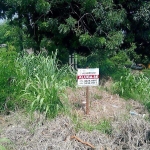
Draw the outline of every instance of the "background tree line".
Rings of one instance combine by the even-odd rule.
[[[38,53],[41,49],[41,47],[45,47],[49,53],[58,49],[58,57],[65,63],[68,59],[67,55],[76,52],[85,56],[92,55],[96,59],[100,61],[105,59],[113,57],[121,53],[137,63],[141,63],[148,64],[150,61],[150,13],[150,2],[147,0],[80,0],[11,0],[0,0],[0,18],[8,19],[10,21],[0,26],[0,43],[5,43],[7,42],[18,50],[21,51],[26,48],[33,47],[35,53]]]

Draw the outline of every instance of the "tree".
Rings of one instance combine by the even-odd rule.
[[[114,51],[118,51],[123,42],[124,38],[124,33],[122,27],[126,17],[125,9],[114,4],[112,0],[60,0],[30,0],[26,1],[22,0],[6,0],[6,2],[2,1],[3,4],[7,9],[0,12],[4,12],[5,16],[10,19],[12,24],[16,24],[19,28],[26,31],[26,35],[33,39],[35,43],[34,47],[35,53],[40,50],[41,43],[45,38],[47,45],[44,45],[50,48],[50,51],[56,48],[62,53],[61,49],[67,50],[71,53],[74,51],[84,54],[89,54],[93,52],[98,52],[99,56],[106,55],[113,55]],[[14,20],[14,16],[16,16]]]
[[[9,23],[7,22],[5,22],[1,24],[0,27],[0,44],[7,44],[8,48],[9,46],[17,51],[19,51],[21,49],[20,44],[20,42],[21,44],[20,39],[18,35],[20,32],[20,28],[19,28],[15,26],[9,25]]]
[[[32,44],[35,50],[35,53],[40,50],[41,42],[45,41],[45,47],[52,51],[55,49],[60,49],[60,54],[68,49],[71,54],[75,50],[80,53],[85,54],[89,54],[96,51],[101,55],[109,53],[109,55],[113,55],[115,51],[116,52],[126,49],[132,59],[136,59],[136,61],[140,61],[150,57],[150,52],[149,50],[150,46],[149,42],[150,36],[149,37],[150,29],[149,21],[150,19],[150,2],[147,0],[131,0],[133,1],[125,0],[113,0],[115,1],[107,0],[60,0],[30,0],[26,1],[22,0],[1,0],[0,5],[0,18],[7,18],[11,20],[11,24],[16,25],[23,31],[26,33],[27,37],[33,40]],[[22,39],[22,32],[19,33],[20,39]]]
[[[123,24],[122,28],[125,34],[125,37],[124,44],[122,44],[122,48],[125,49],[129,50],[130,55],[133,60],[134,58],[137,63],[142,62],[142,61],[146,63],[150,62],[150,39],[150,4],[149,0],[114,0],[115,4],[119,7],[117,8],[124,8],[126,13],[126,18],[124,23]],[[138,54],[135,58],[135,53]]]

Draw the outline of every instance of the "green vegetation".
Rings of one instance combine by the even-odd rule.
[[[86,122],[82,122],[84,123],[79,126],[82,128],[79,128],[87,131],[99,130],[97,131],[99,131],[106,134],[111,134],[112,130],[111,123],[109,120],[104,120],[106,119],[102,120],[98,123],[94,125],[93,123]]]
[[[0,91],[0,110],[5,109],[7,109],[7,106],[5,104],[6,101],[10,101],[10,100],[13,96],[15,84],[14,82],[15,82],[17,75],[15,68],[15,58],[17,57],[17,53],[12,51],[7,52],[5,51],[0,51],[0,78],[1,76],[0,81],[0,88],[1,86]],[[9,107],[11,107],[10,105]]]
[[[59,58],[66,64],[68,54],[71,53],[76,52],[83,55],[96,54],[102,60],[104,55],[107,58],[115,55],[121,51],[126,52],[131,60],[133,60],[137,63],[141,63],[148,64],[150,61],[150,51],[149,53],[150,46],[149,39],[150,27],[149,23],[150,17],[150,11],[149,13],[150,4],[149,0],[140,0],[136,1],[122,0],[83,0],[53,0],[49,1],[45,0],[30,0],[26,1],[20,0],[0,0],[0,18],[7,18],[7,22],[1,25],[0,26],[0,43],[8,43],[17,50],[21,51],[27,48],[33,48],[36,54],[44,48],[48,50],[49,54],[57,49]]]
[[[139,101],[143,104],[150,110],[150,70],[143,70],[143,74],[132,74],[129,68],[133,62],[138,63],[143,63],[146,67],[150,62],[150,13],[150,2],[146,0],[131,1],[127,0],[61,0],[53,0],[49,1],[45,0],[0,0],[0,18],[8,20],[0,25],[0,44],[6,44],[6,48],[0,48],[0,112],[7,113],[11,110],[25,109],[30,112],[38,111],[47,117],[54,118],[58,113],[70,110],[67,98],[64,92],[67,87],[76,87],[76,72],[68,65],[69,54],[76,53],[78,60],[78,68],[100,68],[100,78],[104,78],[111,77],[115,83],[113,90],[121,96],[127,99],[131,98]],[[104,120],[94,126],[88,122],[81,123],[76,121],[76,128],[83,128],[89,131],[96,129],[106,133],[111,133],[110,121]],[[34,50],[32,55],[26,55],[25,50],[30,48]],[[100,95],[95,95],[95,98],[100,98]],[[43,50],[46,51],[44,55]]]
[[[134,74],[130,73],[125,74],[127,75],[121,77],[119,81],[114,84],[114,91],[117,93],[119,93],[119,95],[125,97],[127,99],[131,99],[129,98],[134,99],[140,101],[142,103],[150,110],[150,79],[143,74],[143,73]]]
[[[80,117],[76,115],[72,115],[71,117],[73,122],[75,125],[75,129],[77,132],[81,130],[89,131],[90,132],[96,130],[97,130],[103,133],[107,134],[111,134],[112,130],[111,121],[107,119],[102,119],[97,123],[93,123],[89,121],[85,121],[81,120],[81,119]]]
[[[58,65],[56,58],[56,54],[55,54],[50,57],[45,57],[41,55],[35,56],[34,55],[28,56],[23,56],[25,57],[19,59],[18,61],[23,67],[24,65],[24,70],[26,73],[26,81],[25,88],[21,97],[23,100],[26,106],[30,106],[31,104],[31,109],[34,110],[38,110],[46,115],[53,117],[58,113],[61,108],[63,108],[63,102],[60,101],[60,97],[64,96],[63,93],[66,87],[69,86],[75,86],[75,74],[68,69],[70,68],[66,66],[59,68]]]
[[[10,140],[6,138],[0,138],[0,150],[7,150],[4,145],[3,147],[1,144],[6,143],[10,143]]]
[[[93,68],[99,68],[100,72],[100,76],[101,78],[105,77],[110,76],[115,80],[119,80],[121,76],[124,76],[128,71],[129,73],[129,68],[128,70],[125,66],[128,65],[128,68],[130,67],[132,63],[129,58],[125,52],[121,51],[122,52],[118,52],[120,53],[108,57],[110,58],[106,58],[109,56],[100,56],[99,55],[97,52],[90,55],[86,57],[85,57],[78,55],[78,66],[82,68],[90,67]]]
[[[143,70],[144,75],[148,78],[150,79],[150,69],[147,69]]]
[[[1,52],[0,58],[1,62],[0,64],[1,74],[0,86],[2,87],[0,92],[1,98],[0,96],[1,102],[0,100],[1,105],[0,110],[5,110],[7,111],[11,109],[24,108],[34,111],[36,110],[39,111],[47,116],[52,117],[56,116],[59,111],[64,107],[65,103],[60,101],[60,97],[64,97],[64,91],[67,86],[75,86],[75,79],[76,81],[75,75],[68,66],[59,67],[56,58],[56,54],[54,54],[50,57],[45,57],[41,55],[36,56],[32,55],[17,56],[16,52],[10,51],[6,52]]]

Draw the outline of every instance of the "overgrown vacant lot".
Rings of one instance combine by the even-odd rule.
[[[0,0],[0,150],[86,150],[94,149],[98,150],[150,150],[150,41],[150,0],[50,0]],[[77,87],[77,80],[81,78],[85,85],[94,84],[98,77],[100,77],[100,85],[97,87],[89,87],[90,95],[90,114],[85,107],[86,93],[86,88],[81,88]],[[89,71],[84,75],[79,74],[81,68],[99,68],[98,72]]]
[[[0,138],[7,138],[11,141],[2,143],[9,150],[52,150],[50,149],[59,150],[79,150],[77,149],[86,150],[94,149],[101,150],[150,150],[150,126],[149,117],[148,113],[142,105],[137,102],[133,100],[125,100],[116,95],[111,94],[105,90],[105,86],[99,87],[90,88],[90,115],[85,115],[84,111],[84,107],[81,102],[85,100],[85,88],[78,88],[74,89],[70,88],[66,90],[69,101],[68,105],[70,109],[71,114],[62,113],[58,115],[55,119],[47,119],[45,120],[44,116],[36,112],[32,116],[24,112],[19,111],[14,113],[12,112],[8,115],[2,115],[0,118]]]
[[[148,150],[150,146],[150,122],[148,110],[150,110],[150,94],[148,91],[150,90],[149,73],[145,74],[142,73],[132,74],[129,69],[120,68],[114,75],[119,79],[117,80],[110,78],[103,83],[101,78],[101,86],[97,87],[90,87],[90,114],[85,116],[85,106],[84,102],[86,98],[85,88],[76,88],[76,71],[72,70],[69,65],[60,65],[56,58],[56,53],[50,56],[36,55],[25,55],[21,56],[12,51],[1,51],[0,60],[0,87],[0,110],[1,114],[0,119],[0,150],[65,150],[75,150],[79,149],[84,150],[92,149],[103,150]]]

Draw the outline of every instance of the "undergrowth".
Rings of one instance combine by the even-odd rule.
[[[11,51],[5,51],[1,52],[0,59],[1,60],[0,65],[1,72],[0,73],[1,77],[0,82],[1,89],[0,90],[0,108],[1,112],[6,111],[14,110],[22,108],[32,112],[36,110],[41,112],[46,116],[53,117],[58,114],[60,110],[65,110],[65,101],[61,102],[60,98],[65,97],[64,92],[67,86],[75,87],[76,83],[76,79],[75,74],[68,65],[61,67],[58,66],[58,62],[56,57],[57,55],[56,53],[46,57],[41,54],[37,55],[27,55],[21,56],[16,54],[18,53]]]
[[[14,95],[13,94],[15,91],[15,84],[17,76],[17,73],[15,67],[15,60],[17,56],[17,53],[13,51],[9,51],[3,50],[4,51],[0,51],[0,88],[1,86],[0,91],[0,111],[4,110],[2,109],[7,109],[7,104],[6,106],[5,103],[5,102],[9,102],[14,99]],[[10,105],[8,107],[12,107],[13,106],[9,103]]]
[[[150,109],[150,79],[142,73],[138,74],[128,73],[126,73],[126,75],[121,77],[119,81],[115,83],[113,88],[114,92],[119,94],[121,96],[127,99],[132,99],[137,100],[146,106],[149,111]]]
[[[80,131],[81,130],[82,130],[90,132],[96,130],[100,131],[102,133],[109,134],[109,136],[112,132],[112,128],[111,121],[107,119],[102,119],[97,123],[93,123],[89,121],[84,121],[78,116],[74,114],[74,115],[71,116],[73,123],[74,123],[76,132]]]
[[[60,68],[58,67],[58,63],[56,58],[56,54],[51,55],[53,56],[49,56],[45,57],[41,55],[36,56],[32,55],[25,56],[24,58],[19,60],[22,65],[23,67],[24,65],[24,70],[27,74],[25,89],[23,91],[21,97],[22,100],[25,101],[26,106],[32,111],[38,110],[39,111],[47,116],[52,117],[56,116],[60,110],[64,109],[64,102],[60,101],[60,97],[64,97],[64,90],[65,90],[67,86],[74,86],[75,84],[75,75],[68,66],[64,66]]]

